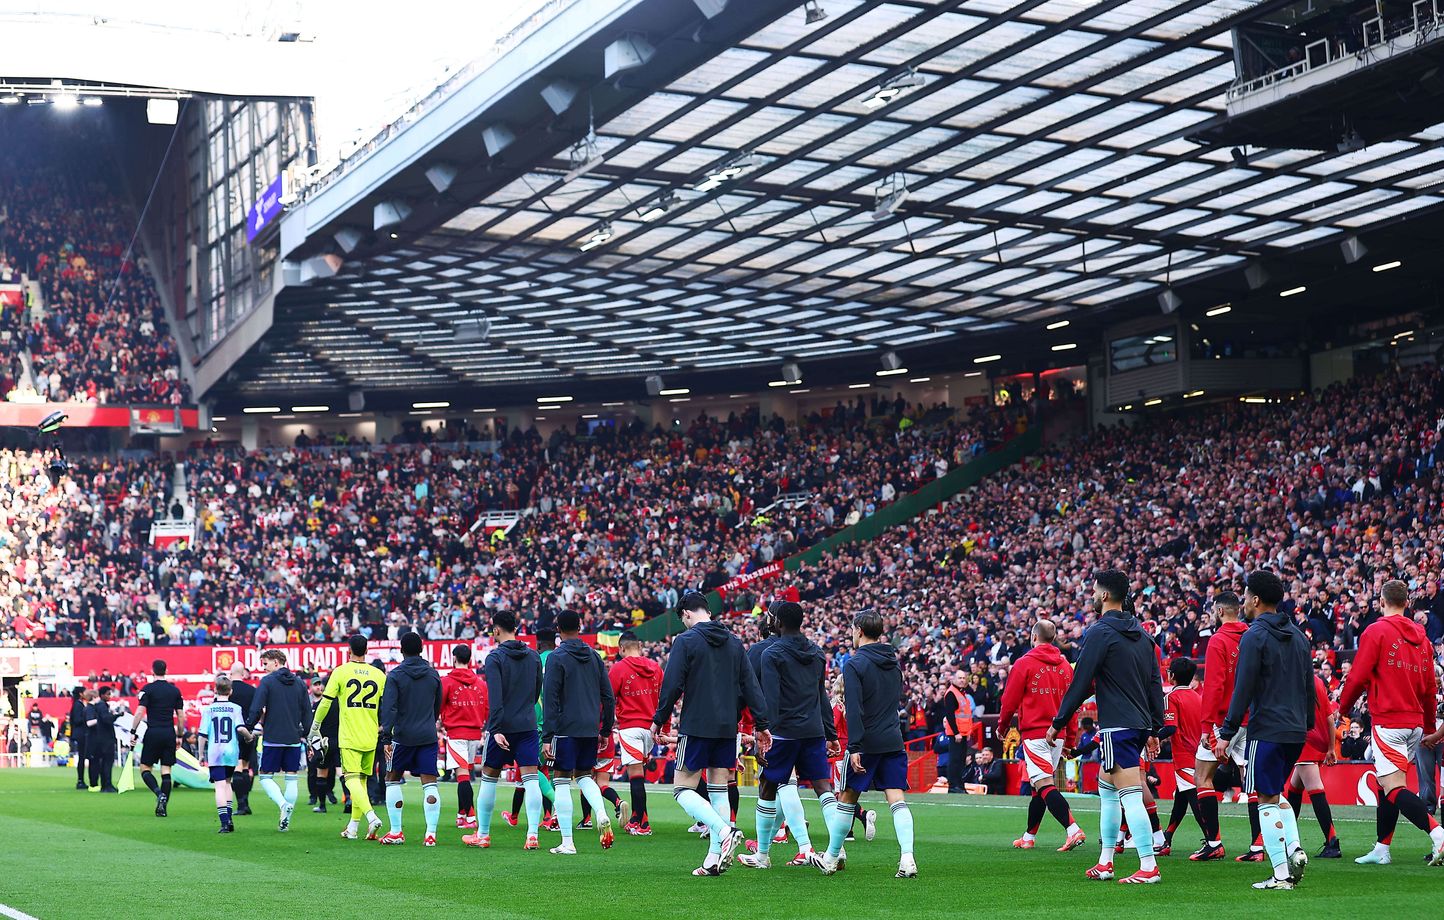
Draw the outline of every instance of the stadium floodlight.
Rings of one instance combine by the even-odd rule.
[[[1077,343],[1062,343],[1051,346],[1051,351],[1058,352],[1072,350],[1078,348]]]
[[[659,390],[658,395],[663,396],[685,396],[691,393],[690,388],[669,388]]]
[[[819,23],[827,18],[828,14],[825,9],[821,6],[820,0],[805,0],[804,6],[805,14],[805,22],[810,25]]]
[[[282,409],[278,406],[262,406],[258,407],[245,407],[242,411],[246,414],[264,414],[279,413]]]
[[[1299,294],[1306,292],[1307,288],[1306,286],[1301,285],[1281,291],[1279,295],[1282,298],[1290,297]]]
[[[72,93],[62,93],[54,96],[53,100],[53,104],[56,108],[69,110],[76,108],[81,104],[78,96]]]
[[[999,354],[992,354],[979,357],[973,359],[973,364],[981,364],[995,362],[1001,360],[1002,356]]]
[[[655,203],[640,213],[640,219],[644,222],[653,222],[662,218],[665,214],[680,202],[674,191],[668,190],[661,195]]]
[[[179,109],[179,102],[175,99],[159,99],[153,98],[147,100],[146,110],[148,123],[156,125],[174,125],[178,123]]]
[[[928,376],[922,376],[924,377],[910,378],[909,382],[914,384],[930,382],[932,377]]]
[[[574,397],[569,395],[557,395],[553,396],[540,396],[535,400],[539,403],[565,403],[574,401]]]
[[[862,105],[869,109],[877,109],[889,103],[908,90],[919,88],[926,84],[927,80],[911,68],[907,69],[884,79],[868,98],[862,100]]]
[[[449,401],[430,401],[428,402],[413,402],[412,409],[442,409],[449,408],[451,404]]]
[[[759,154],[743,152],[734,155],[712,170],[693,188],[700,192],[710,192],[727,182],[734,180],[745,173],[762,165],[767,160]]]
[[[1144,407],[1149,407],[1161,404],[1164,401],[1160,398],[1154,398],[1148,400],[1144,402]]]
[[[1047,330],[1052,331],[1064,328],[1071,324],[1069,320],[1062,320],[1051,323],[1046,326]]]
[[[330,411],[330,407],[326,405],[300,405],[291,407],[291,413],[326,412]]]
[[[1398,260],[1392,261],[1373,266],[1371,270],[1372,272],[1377,273],[1391,270],[1402,266],[1402,262]]]
[[[87,107],[99,107],[103,105],[103,100],[98,97],[86,97],[81,100],[81,104]]]
[[[875,205],[872,215],[873,220],[883,220],[895,213],[907,199],[909,195],[904,174],[895,172],[891,174],[874,191]]]
[[[887,377],[900,375],[908,373],[908,369],[905,367],[899,367],[899,368],[879,370],[874,373],[878,377]]]
[[[1226,314],[1232,311],[1231,304],[1225,303],[1205,311],[1205,317],[1213,317]]]
[[[581,246],[580,251],[586,252],[596,248],[609,241],[613,236],[613,231],[610,223],[605,223],[595,231]]]
[[[0,105],[15,105],[20,104],[22,100],[21,97],[13,93],[8,93],[0,97]]]

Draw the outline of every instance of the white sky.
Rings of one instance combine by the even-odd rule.
[[[51,21],[74,22],[77,29],[89,28],[97,17],[118,28],[123,24],[174,29],[182,42],[185,30],[212,31],[267,40],[292,23],[316,37],[311,58],[314,70],[317,132],[322,161],[333,161],[340,146],[360,133],[368,137],[445,79],[455,68],[490,53],[495,39],[545,4],[546,0],[235,0],[0,0],[0,19],[41,17]],[[124,43],[116,42],[115,54],[125,55]]]

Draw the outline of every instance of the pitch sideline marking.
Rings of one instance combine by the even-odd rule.
[[[38,920],[38,918],[17,909],[8,907],[9,906],[0,903],[0,916],[11,918],[11,920]]]

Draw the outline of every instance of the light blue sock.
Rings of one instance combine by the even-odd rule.
[[[267,795],[279,809],[285,808],[285,800],[281,788],[278,784],[273,774],[265,774],[260,779],[260,786]]]
[[[851,828],[855,806],[840,801],[824,804],[824,818],[829,830],[829,842],[827,851],[830,856],[837,857],[840,853],[844,844],[847,832]]]
[[[805,812],[796,783],[788,783],[778,788],[777,803],[799,850],[807,850],[812,846],[806,821]]]
[[[1282,817],[1285,842],[1285,854],[1290,854],[1301,847],[1296,815],[1287,799],[1281,797],[1278,803],[1278,807]],[[1264,826],[1261,816],[1260,821],[1261,830]]]
[[[729,823],[719,815],[707,800],[697,793],[695,789],[682,787],[674,787],[673,794],[677,802],[694,821],[704,824],[709,828],[711,837],[709,851],[720,854],[722,837],[731,832]]]
[[[603,796],[600,788],[593,777],[589,775],[576,779],[576,786],[592,810],[593,820],[597,827],[611,822],[611,810]]]
[[[558,821],[563,845],[573,842],[573,830],[574,804],[571,791],[571,779],[566,777],[553,777],[554,795],[554,814]]]
[[[777,827],[777,800],[764,800],[759,797],[756,808],[757,834],[757,851],[759,855],[768,855],[772,843],[772,839]]]
[[[709,802],[714,810],[720,816],[731,826],[730,816],[731,808],[726,784],[712,784],[707,785]]]
[[[1106,865],[1112,863],[1122,820],[1122,811],[1118,790],[1110,783],[1100,780],[1099,785],[1100,807],[1100,844],[1101,848],[1099,864]],[[1145,814],[1144,827],[1149,827]]]
[[[1286,829],[1279,805],[1259,802],[1259,822],[1264,848],[1272,865],[1274,877],[1278,879],[1287,879],[1289,870],[1286,845]]]
[[[441,802],[439,792],[439,785],[435,783],[427,783],[422,786],[423,798],[423,811],[425,819],[427,834],[434,835],[437,829],[441,812]]]
[[[1131,829],[1136,829],[1132,834],[1140,861],[1140,868],[1146,872],[1156,868],[1150,822],[1141,787],[1135,786],[1118,790],[1118,796],[1122,811]]]
[[[284,780],[284,799],[288,807],[294,808],[296,802],[298,797],[298,779],[296,774],[286,774]]]
[[[894,826],[902,856],[909,856],[913,853],[914,837],[914,828],[913,817],[909,807],[906,802],[897,802],[890,806]]]
[[[528,836],[537,836],[543,809],[542,795],[537,774],[533,772],[522,775],[524,794],[524,802],[528,825]]]
[[[499,777],[495,777],[482,773],[476,806],[478,818],[478,834],[483,835],[489,835],[496,800]]]
[[[401,833],[403,825],[402,820],[404,781],[390,782],[389,780],[386,784],[386,800],[390,831],[394,833]]]

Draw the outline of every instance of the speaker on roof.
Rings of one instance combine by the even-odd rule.
[[[348,392],[347,397],[349,411],[358,412],[363,411],[365,406],[365,399],[364,392],[360,390],[353,390]]]
[[[802,373],[798,364],[794,362],[783,363],[781,370],[782,372],[782,379],[791,382],[802,381]]]
[[[655,49],[641,33],[629,32],[607,45],[604,52],[604,77],[609,80],[620,74],[644,66],[655,54]]]
[[[650,396],[658,396],[664,385],[663,379],[658,375],[651,375],[645,378],[645,383],[647,391]]]
[[[892,371],[902,367],[902,363],[896,352],[890,351],[883,354],[881,359],[881,363],[884,370]]]
[[[1349,236],[1340,243],[1341,248],[1346,264],[1353,264],[1359,261],[1368,251],[1367,247],[1355,236]]]

